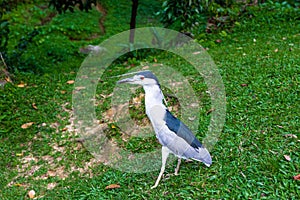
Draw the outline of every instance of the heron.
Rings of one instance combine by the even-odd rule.
[[[209,152],[200,142],[195,136],[189,128],[181,121],[177,118],[169,111],[164,103],[164,96],[162,92],[161,87],[157,78],[150,70],[137,72],[133,77],[123,79],[117,82],[119,84],[126,83],[133,84],[137,84],[142,86],[145,92],[145,106],[146,114],[151,122],[157,138],[159,142],[162,146],[162,163],[160,171],[155,183],[151,188],[152,189],[158,186],[163,174],[164,173],[167,159],[170,153],[174,154],[178,159],[177,165],[175,169],[175,175],[178,175],[179,167],[180,169],[181,159],[195,160],[204,163],[208,167],[212,164],[212,160],[211,156]]]

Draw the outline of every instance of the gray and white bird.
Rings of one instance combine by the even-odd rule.
[[[181,161],[181,158],[186,159],[191,159],[202,162],[208,167],[212,164],[212,160],[210,154],[207,149],[203,146],[186,125],[173,115],[172,114],[163,103],[164,97],[157,77],[149,70],[145,71],[137,72],[132,78],[128,78],[118,81],[118,83],[123,83],[138,84],[142,86],[145,92],[145,106],[147,115],[150,120],[156,134],[156,136],[162,146],[162,164],[160,172],[158,177],[154,185],[151,189],[157,187],[159,183],[164,172],[166,163],[169,153],[173,153],[174,155],[178,157],[178,163],[175,169],[175,175],[179,174],[178,173]]]

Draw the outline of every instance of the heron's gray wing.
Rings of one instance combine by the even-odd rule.
[[[170,130],[174,132],[178,136],[182,138],[183,139],[194,148],[202,148],[202,144],[199,141],[194,135],[188,127],[182,122],[174,116],[171,114],[169,110],[166,110],[165,118],[164,119],[166,122],[166,124]]]

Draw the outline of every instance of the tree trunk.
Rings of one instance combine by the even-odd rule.
[[[130,29],[130,34],[129,41],[130,43],[134,43],[134,38],[135,30],[134,30],[136,26],[136,20],[138,5],[138,0],[132,0],[132,7],[131,14]]]

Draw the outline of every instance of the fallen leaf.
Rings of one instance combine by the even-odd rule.
[[[57,183],[50,183],[47,185],[47,189],[50,190],[54,189],[56,187]]]
[[[83,86],[79,86],[74,88],[78,91],[85,89],[87,88]]]
[[[63,131],[67,131],[68,129],[69,128],[65,127],[61,130]]]
[[[198,52],[193,52],[194,55],[200,54],[202,52],[200,51],[196,51]]]
[[[151,66],[155,67],[159,66],[163,66],[163,64],[159,63],[155,63]]]
[[[291,159],[289,155],[284,155],[284,156],[287,161],[291,161]]]
[[[293,134],[287,134],[283,136],[287,137],[296,138],[297,138],[297,136]]]
[[[67,84],[72,84],[76,81],[72,80],[67,81]]]
[[[270,150],[269,151],[275,155],[279,154],[277,153],[279,152],[277,152]]]
[[[113,189],[120,188],[120,185],[116,184],[111,184],[107,186],[106,185],[105,189]]]
[[[28,197],[31,199],[33,199],[35,196],[35,191],[34,190],[30,190],[28,193]]]
[[[23,156],[23,152],[21,153],[16,153],[16,156],[20,157]]]
[[[62,89],[61,94],[64,94],[68,91],[63,90]]]
[[[35,123],[33,122],[28,122],[30,123],[26,123],[21,126],[22,129],[26,129],[33,125]]]
[[[216,109],[212,108],[206,112],[207,115],[214,111]]]
[[[53,177],[57,175],[55,170],[49,170],[47,173],[48,176]]]
[[[300,174],[297,175],[293,177],[295,181],[296,180],[300,180]]]
[[[12,83],[12,82],[11,78],[7,76],[6,78],[5,76],[5,80],[8,82]]]
[[[32,107],[36,110],[38,109],[35,103],[32,103]]]
[[[108,95],[102,94],[99,95],[103,98],[107,98],[112,96],[114,94],[112,93]]]
[[[19,183],[15,183],[14,186],[19,187],[23,186],[23,185]]]
[[[21,83],[16,86],[22,88],[23,88],[27,85],[25,83]]]
[[[142,69],[145,70],[149,69],[149,66],[147,64],[145,67],[144,65]]]

